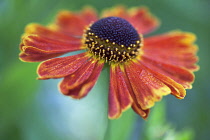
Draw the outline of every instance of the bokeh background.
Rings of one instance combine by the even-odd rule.
[[[208,140],[210,136],[210,73],[210,54],[210,1],[208,0],[0,0],[0,139],[3,140],[102,140],[191,140]],[[131,110],[125,112],[119,120],[107,120],[108,69],[103,70],[97,84],[86,98],[78,101],[60,94],[57,88],[57,83],[61,80],[52,80],[42,81],[36,80],[36,68],[39,63],[24,63],[18,60],[20,37],[24,31],[24,27],[29,23],[34,22],[45,25],[51,22],[59,10],[64,9],[78,11],[85,5],[92,5],[99,13],[104,9],[118,4],[122,4],[130,7],[143,5],[148,7],[154,15],[158,16],[162,23],[160,28],[150,35],[166,32],[177,29],[192,32],[197,35],[197,43],[199,47],[198,54],[200,58],[199,64],[201,68],[196,74],[196,79],[192,90],[187,90],[187,97],[183,100],[179,100],[172,96],[167,96],[152,109],[150,116],[146,122]]]

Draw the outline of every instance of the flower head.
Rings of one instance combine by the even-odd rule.
[[[185,89],[190,89],[194,80],[194,71],[198,70],[196,63],[198,58],[196,57],[197,47],[194,43],[196,37],[191,33],[176,31],[171,32],[151,37],[143,38],[143,35],[151,32],[159,26],[159,20],[149,13],[148,9],[142,7],[138,8],[133,8],[128,10],[121,6],[118,6],[111,9],[103,11],[102,16],[99,20],[96,13],[92,8],[88,7],[77,13],[66,11],[59,12],[55,22],[45,27],[38,24],[29,24],[26,28],[25,33],[22,37],[22,41],[20,45],[21,52],[19,56],[22,61],[31,62],[37,62],[44,61],[39,66],[37,72],[40,79],[63,78],[59,85],[60,91],[65,95],[71,96],[72,98],[79,99],[87,95],[90,90],[94,86],[105,63],[109,64],[110,68],[109,107],[109,118],[113,119],[119,117],[121,113],[130,107],[143,118],[147,118],[151,107],[165,95],[171,94],[180,99],[184,98],[186,94]],[[85,52],[75,55],[63,57],[57,57],[66,53],[80,50],[85,50]]]

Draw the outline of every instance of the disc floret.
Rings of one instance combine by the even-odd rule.
[[[132,59],[136,57],[139,53],[140,48],[142,45],[142,36],[137,33],[137,32],[131,24],[127,21],[121,18],[117,17],[108,17],[100,20],[90,25],[86,30],[84,34],[86,48],[87,48],[89,53],[94,57],[98,59],[102,59],[106,62],[118,62],[122,63]]]

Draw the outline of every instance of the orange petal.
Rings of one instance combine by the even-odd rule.
[[[137,30],[138,32],[142,34],[146,34],[151,32],[157,28],[157,26],[158,28],[160,23],[159,21],[156,17],[152,15],[148,9],[144,7],[139,7],[141,8],[134,8],[129,11],[130,12],[130,16],[129,20]]]
[[[141,61],[138,62],[140,63],[135,63],[138,65],[154,75],[155,77],[161,81],[170,88],[171,92],[171,94],[172,94],[177,97],[177,98],[182,99],[185,97],[186,93],[186,91],[182,85],[176,82],[172,79],[169,77],[159,73],[157,71],[149,69],[149,68],[142,64],[141,65]]]
[[[63,81],[60,83],[59,88],[60,86],[60,90],[63,94],[73,97],[71,98],[79,99],[87,95],[87,94],[92,88],[95,84],[98,78],[103,67],[103,63],[98,62],[94,60],[90,60],[85,63],[84,62],[83,66],[73,73],[71,75],[64,77]]]
[[[172,65],[157,61],[153,60],[150,59],[145,57],[141,57],[141,63],[143,64],[147,67],[154,71],[158,72],[164,75],[169,77],[178,83],[182,85],[183,85],[183,87],[187,89],[191,89],[192,88],[192,84],[194,80],[194,74],[188,70],[177,66]]]
[[[19,55],[20,60],[26,62],[37,62],[49,59],[55,57],[65,54],[63,53],[50,53],[40,49],[33,47],[30,46],[26,47],[28,46],[23,46],[22,49],[23,50]]]
[[[45,36],[41,36],[36,34],[29,34],[22,36],[22,41],[20,45],[20,48],[21,52],[19,56],[22,61],[34,62],[41,61],[57,56],[61,55],[65,53],[74,51],[81,50],[81,43],[82,42],[78,41],[60,40],[55,37],[56,38],[50,38]],[[59,39],[59,36],[58,37]]]
[[[119,73],[124,75],[122,79],[120,79],[124,82],[125,82],[130,94],[132,97],[133,102],[132,106],[133,110],[143,118],[146,119],[148,117],[150,110],[151,109],[145,109],[147,110],[142,109],[142,108],[137,99],[133,89],[132,87],[129,79],[126,72],[125,71],[124,67],[121,67],[121,69],[119,69]]]
[[[91,7],[89,6],[88,6],[84,7],[84,8],[81,12],[82,20],[83,18],[86,23],[86,25],[88,25],[93,22],[97,20],[98,18],[96,11]]]
[[[145,34],[149,33],[154,30],[159,26],[159,21],[156,17],[151,14],[147,8],[143,7],[132,8],[128,10],[125,7],[121,6],[117,6],[110,9],[105,10],[102,14],[102,17],[114,16],[123,18],[130,22],[133,26],[137,29],[138,33]]]
[[[144,45],[142,48],[142,55],[152,60],[154,60],[158,62],[166,63],[172,65],[176,65],[176,66],[185,68],[191,71],[197,71],[199,67],[195,64],[198,60],[197,55],[196,57],[197,50],[197,46],[193,44],[196,38],[194,34],[183,32],[173,32],[165,34],[147,38],[146,37],[144,41]]]
[[[56,23],[54,26],[59,31],[61,31],[69,35],[82,36],[85,28],[87,26],[92,22],[97,20],[97,16],[95,11],[90,7],[85,7],[83,10],[83,11],[77,13],[68,11],[63,11],[59,12],[57,16]]]
[[[108,109],[109,107],[108,112],[108,116],[110,119],[114,119],[119,117],[121,114],[121,110],[119,96],[120,96],[118,92],[119,88],[117,86],[117,80],[115,67],[111,68],[113,67],[110,67],[110,82],[109,89],[108,104],[109,104]]]
[[[109,101],[109,118],[112,119],[118,118],[121,114],[121,112],[126,110],[127,109],[132,105],[132,107],[136,113],[137,113],[145,119],[147,118],[149,113],[149,109],[143,110],[136,99],[135,95],[127,77],[125,73],[124,68],[117,65],[118,66],[113,65],[115,66],[111,66],[110,73],[110,82]]]
[[[113,119],[118,118],[121,114],[121,112],[126,110],[131,106],[133,101],[126,83],[124,79],[124,76],[122,72],[121,71],[119,66],[111,66],[110,69],[110,83],[109,100],[109,118]]]
[[[115,77],[117,81],[117,85],[119,97],[121,108],[122,111],[124,111],[128,109],[131,105],[133,101],[131,96],[130,93],[127,83],[125,81],[124,74],[118,65],[117,67],[116,65],[116,77]]]
[[[154,76],[153,74],[146,70],[139,64],[132,62],[131,63],[126,65],[125,68],[126,72],[136,98],[141,107],[145,110],[151,108],[154,104],[155,102],[160,100],[162,97],[162,96],[170,94],[171,92],[170,88],[161,81]]]
[[[38,35],[32,34],[30,35],[26,35],[22,37],[22,40],[20,48],[23,51],[22,47],[26,46],[30,46],[47,51],[55,51],[62,50],[64,52],[71,51],[80,50],[81,43],[80,41],[62,40],[62,41],[57,39],[55,36],[55,38],[51,38]]]
[[[38,76],[39,74],[39,79],[59,78],[64,77],[75,72],[77,70],[88,60],[88,57],[83,53],[80,54],[72,56],[65,57],[59,58],[55,58],[42,62],[39,66],[37,70]]]
[[[25,29],[25,34],[35,34],[41,36],[43,36],[49,38],[58,40],[63,41],[69,42],[72,41],[76,41],[80,42],[81,39],[79,38],[75,38],[77,37],[70,36],[58,31],[50,26],[45,26],[47,27],[34,23],[30,23],[32,24],[27,25]]]
[[[136,102],[134,102],[132,106],[132,109],[144,119],[147,119],[150,112],[150,109],[145,109],[147,110],[142,109],[140,105]]]
[[[92,73],[95,66],[95,63],[94,63],[90,61],[87,61],[82,64],[82,65],[78,70],[71,74],[65,77],[63,81],[62,80],[62,84],[60,84],[60,89],[62,93],[67,95],[69,90],[73,90],[74,89],[79,85],[83,83],[83,82],[89,78]]]

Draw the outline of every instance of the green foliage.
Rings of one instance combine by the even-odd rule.
[[[27,107],[33,99],[38,86],[38,82],[39,81],[35,80],[36,75],[35,77],[36,64],[28,65],[24,65],[23,63],[15,61],[17,62],[12,65],[7,67],[7,71],[2,72],[1,79],[0,90],[1,88],[0,108],[1,112],[0,117],[1,117],[0,122],[1,125],[0,130],[1,131],[0,135],[4,135],[11,136],[14,136],[9,134],[14,132],[14,135],[19,134],[18,124],[17,123],[19,120],[23,112]]]
[[[1,93],[0,103],[3,104],[0,106],[1,108],[1,118],[7,118],[14,117],[19,113],[20,109],[24,107],[28,102],[29,104],[31,100],[34,96],[34,94],[37,90],[38,82],[39,81],[35,80],[36,74],[35,72],[36,68],[36,64],[29,65],[25,65],[21,62],[17,62],[7,68],[7,71],[4,72],[1,78],[2,84],[0,85]]]
[[[145,124],[144,134],[143,139],[146,140],[193,140],[194,134],[193,130],[185,128],[183,128],[177,132],[177,131],[173,125],[166,119],[166,105],[164,101],[160,102],[158,102],[156,106],[153,109],[149,119],[148,120]]]

